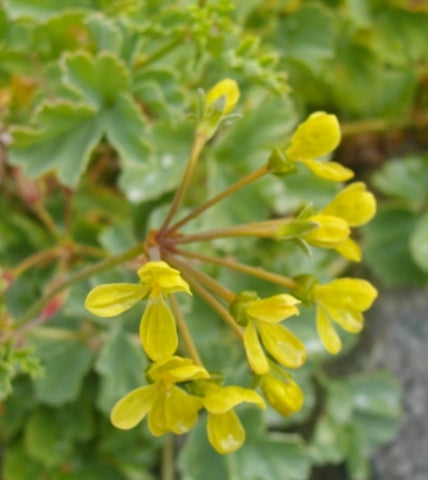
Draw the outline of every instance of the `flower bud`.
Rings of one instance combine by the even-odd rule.
[[[227,115],[234,109],[239,99],[240,94],[238,85],[233,79],[224,79],[218,83],[208,91],[205,97],[205,108],[206,112],[210,112],[210,110],[215,110],[220,111],[221,115]]]
[[[275,410],[283,416],[288,416],[300,410],[304,401],[304,395],[301,389],[293,380],[289,378],[284,381],[282,381],[269,373],[262,376],[262,389],[266,398]]]

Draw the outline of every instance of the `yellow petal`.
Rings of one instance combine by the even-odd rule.
[[[346,240],[350,233],[349,227],[345,220],[338,217],[322,215],[313,215],[307,219],[319,223],[319,228],[310,232],[304,236],[305,240],[312,245],[324,248],[334,248],[336,247]]]
[[[363,225],[372,219],[376,211],[376,201],[374,195],[366,190],[366,185],[362,182],[355,182],[344,189],[339,193],[329,205],[322,210],[322,214],[336,216],[344,219],[349,225],[354,227]]]
[[[305,164],[312,172],[316,177],[328,180],[339,182],[347,181],[354,176],[354,172],[351,170],[336,162],[326,161],[318,161],[311,159],[302,159],[301,162]]]
[[[330,308],[326,308],[327,311],[330,318],[338,324],[345,330],[350,333],[359,333],[363,328],[364,324],[364,320],[363,316],[360,312],[356,311],[348,310],[342,310]]]
[[[247,308],[247,313],[252,317],[268,323],[277,323],[286,318],[292,315],[298,315],[299,311],[295,305],[301,302],[289,294],[280,294],[263,299],[249,302]]]
[[[211,413],[218,414],[227,412],[239,404],[245,402],[255,404],[261,408],[265,408],[264,402],[261,396],[253,390],[237,386],[232,386],[224,387],[213,385],[206,393],[204,399],[204,407]]]
[[[370,308],[377,295],[377,290],[366,280],[351,278],[339,278],[325,285],[316,285],[313,290],[314,298],[330,308],[334,308],[342,310],[360,311],[361,312]]]
[[[222,414],[208,414],[207,423],[207,431],[209,442],[218,453],[223,454],[231,453],[239,449],[243,444],[245,440],[245,431],[240,421],[235,412],[232,410]]]
[[[153,434],[159,436],[168,432],[172,432],[178,435],[188,432],[196,424],[198,417],[198,412],[203,404],[202,399],[188,394],[179,387],[172,386],[171,389],[158,397],[149,414],[149,428]]]
[[[267,374],[262,376],[262,389],[268,401],[277,412],[284,416],[288,416],[300,410],[304,401],[304,394],[298,385],[291,379],[289,379],[282,381],[271,374]]]
[[[258,335],[253,322],[249,322],[249,323],[245,329],[244,336],[244,345],[246,353],[247,358],[250,366],[255,373],[260,375],[268,372],[269,368],[268,362],[259,340]]]
[[[160,381],[168,383],[176,383],[204,378],[208,378],[209,376],[208,372],[201,366],[197,365],[190,359],[177,356],[172,356],[172,357],[164,359],[152,365],[148,371],[148,376],[155,381]]]
[[[153,385],[140,387],[130,392],[116,403],[111,413],[111,421],[114,426],[121,429],[130,429],[137,425],[144,417],[151,408],[156,398],[157,392],[156,387]]]
[[[323,345],[329,353],[334,354],[338,353],[342,347],[342,343],[339,337],[325,311],[321,306],[318,306],[317,311],[316,319],[317,331],[320,339]]]
[[[162,294],[165,295],[176,292],[183,291],[189,294],[191,294],[190,288],[186,281],[182,279],[179,271],[171,267],[164,261],[150,261],[143,265],[137,272],[141,282],[145,286],[150,290],[150,295],[154,297]]]
[[[167,358],[174,354],[178,346],[178,337],[176,327],[175,320],[169,308],[166,304],[162,297],[157,297],[149,300],[140,324],[140,337],[144,350],[150,359],[157,361]]]
[[[296,336],[279,324],[269,324],[258,321],[257,325],[263,344],[266,349],[278,363],[286,367],[293,368],[298,368],[306,361],[306,350],[304,344]]]
[[[240,95],[239,88],[237,84],[234,80],[226,78],[215,85],[208,91],[205,97],[206,109],[212,108],[214,104],[218,105],[222,107],[222,114],[225,115],[229,113],[233,110],[237,103]]]
[[[336,251],[345,258],[350,261],[357,262],[361,262],[362,256],[361,250],[359,246],[353,239],[349,237],[343,242],[334,248]]]
[[[114,284],[108,284],[100,285],[91,290],[87,296],[85,303],[85,308],[95,315],[102,317],[113,317],[129,309],[133,306],[146,295],[147,289],[141,285],[137,284],[121,283],[116,283]]]
[[[286,153],[290,158],[294,160],[320,157],[334,150],[339,144],[341,136],[339,123],[335,115],[324,113],[326,112],[316,112],[307,117],[309,118],[299,125],[291,140],[291,144]]]

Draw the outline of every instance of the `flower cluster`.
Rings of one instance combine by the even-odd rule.
[[[316,305],[316,325],[321,342],[329,353],[337,354],[343,346],[334,324],[351,333],[358,333],[364,326],[363,312],[370,308],[377,295],[375,288],[365,280],[341,277],[323,285],[313,277],[307,288],[302,288],[302,276],[291,278],[234,260],[215,257],[182,248],[186,244],[228,237],[265,237],[299,242],[303,245],[335,250],[349,261],[361,261],[361,250],[351,237],[352,229],[368,222],[375,215],[376,206],[375,199],[362,182],[349,183],[328,205],[317,211],[312,207],[306,208],[295,217],[272,219],[207,231],[184,234],[180,228],[220,201],[264,175],[290,175],[297,170],[296,164],[303,164],[317,177],[342,183],[353,177],[353,172],[339,164],[323,158],[334,150],[340,142],[340,129],[336,116],[318,111],[299,125],[286,146],[275,148],[265,164],[173,223],[194,172],[200,153],[223,121],[229,118],[239,99],[239,88],[234,80],[226,79],[217,84],[205,95],[193,146],[181,183],[173,199],[167,216],[159,229],[150,231],[144,244],[145,261],[138,271],[139,283],[117,283],[97,286],[88,294],[85,306],[92,314],[104,317],[113,317],[133,307],[141,300],[146,302],[139,329],[141,345],[151,363],[146,372],[147,384],[134,389],[116,403],[111,413],[111,422],[119,429],[131,429],[147,416],[150,431],[157,436],[172,432],[178,435],[188,432],[196,423],[201,411],[205,411],[208,440],[218,453],[227,454],[241,447],[245,439],[245,431],[233,408],[242,403],[250,403],[264,410],[266,401],[281,415],[288,416],[300,410],[304,400],[304,394],[289,370],[297,369],[305,363],[307,355],[304,343],[281,322],[299,314],[300,304],[309,302]],[[176,297],[179,292],[191,295],[195,293],[211,306],[242,342],[249,369],[254,375],[252,386],[228,385],[227,380],[212,372],[202,362]],[[253,291],[233,292],[196,267],[194,260],[242,272],[281,286],[287,291],[262,299]]]

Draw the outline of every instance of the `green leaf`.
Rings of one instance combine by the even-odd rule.
[[[381,58],[386,62],[406,68],[411,68],[418,62],[425,62],[428,60],[426,32],[428,29],[428,15],[423,11],[409,11],[386,3],[378,6],[379,10],[376,16],[376,27],[372,31],[373,37],[372,39],[373,45]],[[397,28],[401,32],[397,36]]]
[[[50,405],[60,405],[75,400],[79,393],[83,379],[91,367],[93,357],[93,353],[84,346],[81,342],[73,340],[59,341],[55,339],[39,339],[33,340],[36,350],[40,357],[45,368],[45,377],[34,380],[35,394],[37,399],[41,402]]]
[[[84,102],[97,108],[106,107],[113,104],[116,98],[120,93],[128,90],[129,86],[129,74],[125,66],[118,57],[110,52],[102,52],[97,57],[93,57],[87,52],[68,53],[63,60],[63,80],[65,84],[71,91],[79,96]]]
[[[351,480],[369,480],[371,471],[368,458],[367,443],[366,433],[360,425],[353,423],[347,427],[348,439],[348,456],[346,460],[346,467]]]
[[[415,229],[410,237],[410,251],[413,259],[419,268],[420,268],[426,273],[428,273],[428,212],[421,216],[418,220]]]
[[[179,74],[175,69],[165,66],[149,68],[143,64],[140,68],[137,67],[132,78],[132,91],[140,101],[144,104],[147,109],[151,110],[155,114],[167,118],[172,116],[183,115],[181,111],[184,106],[184,94],[180,87]],[[178,123],[179,118],[174,118],[174,123]]]
[[[409,239],[415,229],[418,219],[414,213],[406,209],[392,206],[381,206],[376,216],[363,230],[363,249],[364,257],[370,268],[385,286],[412,285],[419,285],[428,279],[413,261],[410,252]]]
[[[179,183],[183,174],[186,160],[189,154],[189,147],[191,140],[191,131],[188,124],[184,123],[174,127],[167,123],[159,122],[150,133],[151,140],[155,146],[151,154],[150,161],[144,164],[140,161],[125,164],[119,180],[120,187],[130,201],[134,203],[157,199],[162,195],[174,189]]]
[[[65,10],[50,18],[45,22],[37,26],[34,31],[33,38],[34,47],[41,59],[57,59],[64,51],[72,51],[88,45],[89,41],[88,35],[85,27],[83,23],[84,16],[83,12]],[[49,74],[47,76],[50,82]]]
[[[389,371],[376,371],[352,376],[343,382],[348,390],[351,392],[354,410],[365,414],[376,415],[380,417],[400,417],[402,412],[401,405],[401,394],[398,382]]]
[[[16,165],[21,165],[29,176],[35,177],[51,170],[57,170],[59,177],[66,185],[75,186],[88,163],[90,155],[94,147],[99,143],[102,134],[101,125],[97,121],[94,108],[80,104],[74,105],[70,102],[62,100],[54,103],[45,103],[34,120],[40,125],[39,129],[24,126],[20,127],[15,127],[12,131],[14,141],[10,154],[10,161]]]
[[[329,11],[320,5],[308,5],[300,8],[292,14],[287,16],[279,26],[277,39],[278,45],[285,57],[296,59],[314,71],[318,71],[325,60],[333,57],[334,53],[334,24],[333,17]]]
[[[146,383],[143,372],[147,364],[139,344],[132,341],[127,333],[123,331],[119,325],[112,327],[109,333],[109,336],[100,353],[95,365],[95,370],[101,375],[101,386],[97,401],[99,408],[105,412],[109,413],[114,403],[121,397],[133,389],[138,387]]]
[[[98,12],[85,18],[85,24],[87,27],[91,38],[97,46],[99,51],[106,50],[115,53],[119,53],[123,43],[123,35],[115,22]]]
[[[24,441],[26,450],[31,457],[41,463],[48,468],[60,465],[63,462],[70,456],[73,447],[73,443],[71,439],[65,435],[61,423],[53,420],[52,410],[48,409],[37,409],[30,417],[25,429],[25,436]]]
[[[404,202],[410,206],[418,209],[425,204],[428,194],[427,188],[428,182],[428,157],[413,156],[391,159],[378,171],[372,177],[372,181],[375,187],[379,189],[382,193]]]
[[[145,122],[141,113],[129,94],[124,93],[117,96],[114,104],[104,110],[104,126],[108,140],[119,153],[122,163],[122,167],[125,168],[129,165],[141,165],[147,163],[151,147],[148,141]]]
[[[68,186],[75,187],[86,167],[91,153],[104,133],[112,145],[119,153],[122,163],[141,164],[147,160],[149,148],[144,138],[145,132],[145,120],[129,93],[129,74],[121,60],[110,52],[102,52],[98,57],[93,57],[89,54],[80,52],[66,55],[63,62],[63,81],[71,96],[86,103],[74,103],[64,100],[43,104],[35,119],[36,129],[27,126],[17,127],[13,130],[14,142],[11,154],[12,163],[22,165],[30,176],[36,176],[51,170],[57,170],[60,179]]]
[[[2,471],[3,477],[12,480],[43,480],[46,478],[45,473],[45,468],[26,453],[23,446],[18,443],[14,445],[9,445],[4,454],[4,459]]]
[[[329,463],[335,464],[343,461],[347,456],[346,433],[342,424],[336,421],[333,417],[328,414],[323,414],[317,421],[310,443],[310,454],[315,464],[318,465]]]

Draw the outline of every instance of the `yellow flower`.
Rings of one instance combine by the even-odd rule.
[[[207,424],[207,432],[209,441],[213,447],[218,453],[223,454],[232,453],[241,447],[245,440],[245,431],[237,415],[232,409],[239,404],[244,402],[253,403],[264,409],[265,405],[261,396],[256,391],[236,386],[221,387],[215,384],[210,384],[206,389],[203,401],[204,406],[208,413]]]
[[[348,278],[339,278],[325,285],[317,284],[313,290],[313,297],[317,305],[317,310],[316,319],[318,334],[324,346],[330,353],[335,354],[341,350],[342,344],[332,322],[336,323],[347,332],[356,333],[362,331],[364,320],[362,313],[370,308],[377,295],[377,291],[367,280]]]
[[[261,383],[262,389],[265,396],[274,409],[283,416],[288,416],[300,410],[304,401],[304,394],[298,385],[290,378],[284,379],[283,381],[268,373],[262,376]]]
[[[356,182],[349,185],[336,195],[332,202],[320,211],[319,215],[309,217],[308,220],[316,221],[321,218],[330,218],[327,227],[322,227],[309,233],[305,238],[310,244],[327,248],[333,248],[350,261],[361,261],[361,251],[357,243],[349,237],[350,231],[349,227],[357,227],[363,225],[371,220],[375,214],[376,210],[376,201],[374,195],[366,190],[366,185],[362,182]],[[331,237],[332,242],[328,245],[323,243],[326,237]],[[340,240],[340,232],[341,228],[343,235]],[[344,235],[347,228],[348,234]],[[321,242],[318,240],[321,236]]]
[[[305,220],[318,223],[319,227],[312,231],[306,234],[303,238],[311,245],[323,248],[335,248],[342,244],[350,236],[350,229],[346,221],[338,217],[322,214],[312,215]]]
[[[152,360],[157,361],[170,356],[175,352],[178,346],[178,337],[174,318],[169,308],[164,301],[164,295],[181,291],[191,294],[188,284],[181,277],[179,271],[171,267],[165,261],[149,261],[137,271],[141,284],[120,283],[101,285],[94,288],[87,296],[85,306],[91,313],[103,317],[110,317],[115,316],[129,309],[144,297],[149,296],[147,305],[140,324],[140,338],[145,351]]]
[[[338,146],[341,136],[339,123],[335,115],[324,113],[326,112],[315,112],[308,117],[304,122],[300,124],[292,137],[290,146],[285,151],[286,156],[293,161],[304,163],[316,176],[330,180],[337,181],[344,181],[353,177],[354,173],[349,169],[336,162],[326,162],[313,159],[321,157],[331,152]]]
[[[260,334],[262,345],[272,356],[277,362],[284,366],[292,368],[298,368],[303,364],[306,358],[306,351],[302,342],[288,330],[278,323],[291,315],[299,314],[296,304],[301,303],[291,295],[281,294],[259,300],[249,301],[245,307],[248,322],[245,329],[244,336],[244,345],[249,363],[254,372],[261,375],[268,372],[269,368],[268,361],[259,339]]]
[[[148,371],[148,376],[154,383],[133,390],[115,404],[111,413],[111,421],[114,426],[121,429],[130,429],[134,427],[148,415],[148,426],[153,435],[159,436],[169,432],[180,434],[186,433],[194,426],[198,418],[198,412],[203,405],[202,398],[190,395],[174,384],[204,378],[208,378],[209,374],[203,367],[196,365],[189,359],[173,356],[152,365]]]
[[[362,182],[354,182],[345,188],[335,196],[334,200],[322,210],[322,215],[330,215],[344,219],[350,227],[355,227],[363,225],[370,221],[374,217],[376,210],[376,201],[374,195],[370,192],[366,190],[366,185]]]
[[[239,99],[240,94],[238,85],[234,80],[226,78],[214,85],[206,94],[205,99],[206,110],[214,109],[220,111],[221,115],[227,115],[234,109]]]

